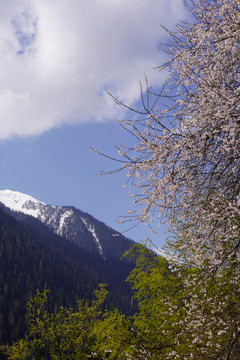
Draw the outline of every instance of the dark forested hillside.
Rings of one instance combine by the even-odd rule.
[[[25,328],[24,314],[26,302],[36,289],[41,289],[45,286],[51,290],[49,296],[51,311],[56,310],[60,305],[73,306],[77,298],[90,299],[93,291],[99,283],[107,283],[109,292],[107,303],[108,307],[115,306],[125,312],[131,312],[130,289],[125,280],[132,268],[130,264],[115,259],[111,260],[104,260],[96,254],[91,253],[68,241],[47,231],[44,235],[32,229],[27,225],[15,219],[10,215],[0,208],[0,343],[5,343],[16,339],[23,335]]]

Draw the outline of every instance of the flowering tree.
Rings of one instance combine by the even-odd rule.
[[[168,61],[158,69],[167,69],[169,73],[168,81],[160,95],[154,95],[147,87],[147,96],[157,97],[155,101],[167,99],[158,103],[158,107],[147,106],[147,101],[143,100],[145,118],[131,121],[123,121],[123,126],[133,132],[138,142],[133,149],[123,148],[118,150],[125,158],[124,165],[130,177],[137,179],[131,190],[132,201],[144,206],[136,215],[139,220],[149,222],[154,212],[167,218],[170,226],[187,240],[179,249],[184,251],[191,246],[192,261],[199,264],[207,258],[212,266],[220,266],[223,262],[235,259],[238,255],[240,227],[239,219],[240,213],[239,203],[240,185],[240,99],[240,6],[238,0],[200,0],[192,4],[190,9],[194,23],[179,25],[176,33],[169,32],[172,39],[171,45],[167,45]]]
[[[124,147],[118,149],[123,158],[123,165],[132,181],[130,192],[133,202],[142,206],[134,215],[137,220],[149,223],[156,216],[162,216],[175,234],[175,240],[169,243],[169,249],[175,252],[170,270],[166,261],[155,257],[142,246],[131,250],[129,254],[137,257],[136,266],[129,278],[139,306],[138,312],[130,319],[122,315],[117,311],[101,313],[96,306],[80,306],[77,313],[64,309],[55,315],[42,317],[44,321],[33,313],[30,330],[34,341],[21,340],[11,347],[7,346],[2,347],[9,359],[24,359],[31,356],[36,344],[42,349],[50,345],[52,359],[59,359],[59,343],[64,357],[69,353],[72,359],[86,358],[130,360],[170,359],[239,360],[240,356],[240,74],[240,0],[195,0],[188,5],[192,19],[191,23],[181,23],[175,32],[169,32],[172,41],[164,47],[169,59],[158,69],[168,72],[169,76],[160,94],[154,94],[147,85],[146,93],[142,92],[142,108],[136,111],[139,117],[131,121],[122,121],[122,126],[134,135],[137,144],[132,148]],[[99,306],[105,295],[104,291],[99,293]]]
[[[147,85],[146,91],[142,93],[142,108],[135,111],[138,115],[133,121],[122,121],[122,126],[136,137],[136,145],[132,148],[124,146],[118,149],[123,159],[123,166],[131,180],[130,195],[134,203],[140,205],[139,209],[133,214],[135,219],[150,224],[155,216],[166,219],[169,228],[176,236],[176,240],[169,243],[170,249],[175,251],[175,258],[179,257],[175,268],[184,273],[189,266],[193,271],[188,273],[185,279],[185,290],[189,291],[185,301],[186,319],[185,333],[191,334],[196,352],[190,349],[185,358],[238,359],[240,352],[239,335],[240,327],[240,160],[240,0],[196,0],[189,3],[191,22],[178,24],[176,32],[168,32],[171,39],[170,43],[163,46],[168,58],[165,64],[157,68],[168,72],[169,76],[160,94],[154,94]]]

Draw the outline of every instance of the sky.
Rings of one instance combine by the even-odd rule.
[[[132,209],[128,193],[128,189],[124,187],[126,177],[123,171],[114,175],[102,176],[95,175],[102,170],[114,170],[118,164],[92,152],[91,147],[113,157],[117,156],[115,145],[134,144],[134,139],[121,129],[117,120],[128,116],[123,108],[117,105],[109,95],[107,91],[125,103],[135,107],[139,106],[140,96],[139,83],[147,77],[150,85],[156,89],[160,87],[164,80],[164,75],[155,69],[164,59],[159,43],[168,39],[160,24],[172,30],[180,20],[184,20],[187,13],[182,0],[19,0],[0,2],[0,161],[1,167],[0,188],[23,192],[49,204],[56,205],[72,205],[89,213],[135,241],[143,241],[149,237],[157,246],[163,247],[166,228],[159,228],[155,236],[146,225],[141,224],[126,232],[134,223],[120,224],[116,223]]]

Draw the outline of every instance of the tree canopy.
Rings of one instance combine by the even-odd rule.
[[[176,32],[168,32],[171,42],[161,47],[166,51],[168,59],[164,65],[158,67],[159,71],[167,70],[168,78],[160,93],[155,95],[147,85],[146,94],[142,93],[142,109],[137,109],[138,117],[131,121],[122,120],[122,126],[135,136],[136,145],[132,148],[124,147],[118,149],[123,158],[123,167],[127,169],[128,175],[133,181],[130,191],[133,202],[142,206],[135,214],[137,220],[151,222],[152,217],[163,216],[168,222],[170,229],[186,240],[178,249],[181,253],[196,264],[202,264],[207,258],[212,267],[219,266],[224,262],[234,260],[238,255],[240,229],[239,225],[240,161],[239,150],[240,146],[239,105],[240,88],[239,59],[240,10],[238,0],[197,0],[189,3],[190,23],[179,23]]]

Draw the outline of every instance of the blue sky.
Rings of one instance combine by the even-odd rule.
[[[115,223],[119,215],[126,215],[131,206],[127,189],[123,187],[126,181],[125,174],[121,172],[110,176],[96,176],[97,171],[113,169],[118,165],[90,151],[90,146],[110,155],[117,155],[114,146],[133,142],[128,135],[121,130],[116,120],[128,115],[106,94],[106,88],[123,101],[134,106],[138,106],[139,98],[139,82],[147,76],[151,85],[157,87],[161,85],[164,76],[152,68],[161,63],[163,56],[159,51],[159,41],[167,39],[159,24],[172,28],[185,14],[182,0],[91,0],[87,1],[67,0],[17,0],[1,2],[0,7],[0,155],[1,169],[0,188],[24,192],[44,202],[56,205],[73,205],[91,214],[121,232],[125,231],[131,224],[120,225]],[[124,235],[139,241],[150,237],[160,247],[163,243],[164,236],[161,229],[156,237],[145,225],[141,224]]]

